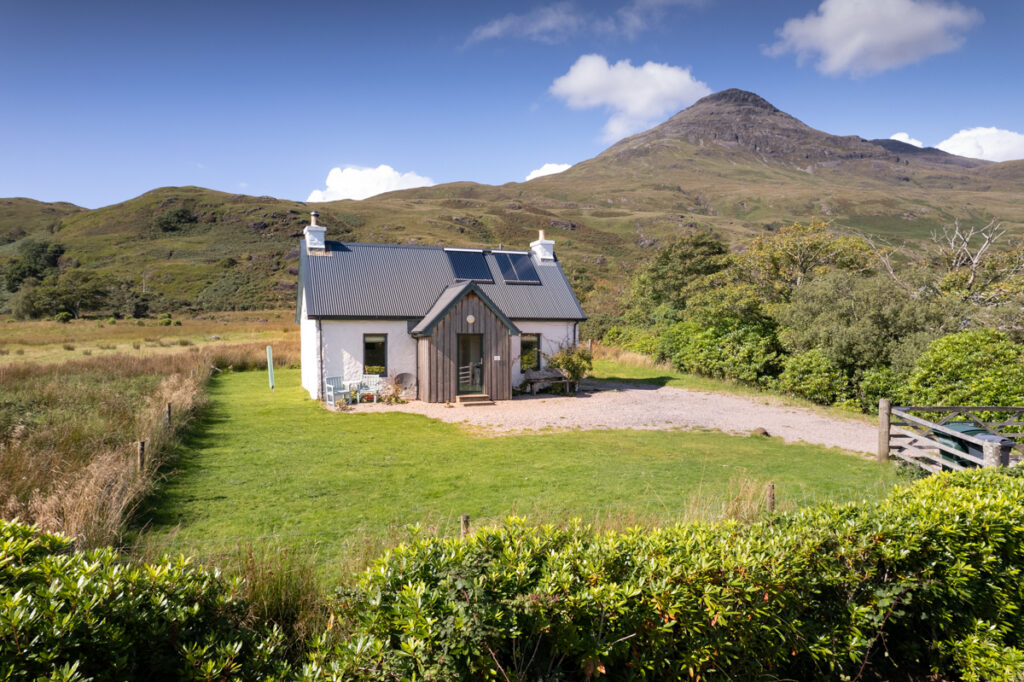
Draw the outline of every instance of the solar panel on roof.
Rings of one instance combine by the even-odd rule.
[[[540,280],[531,260],[529,254],[515,253],[495,253],[494,256],[502,273],[502,278],[506,284],[540,284]]]
[[[506,283],[518,279],[515,269],[510,258],[510,254],[504,253],[493,253],[494,256],[499,266],[502,276]]]
[[[510,258],[517,274],[518,281],[524,283],[540,283],[540,279],[529,255],[530,254],[511,254]]]
[[[445,251],[450,263],[456,280],[468,280],[484,282],[494,282],[482,252],[470,251]]]

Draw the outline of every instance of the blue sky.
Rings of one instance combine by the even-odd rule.
[[[621,0],[614,2],[228,2],[4,2],[0,20],[0,196],[22,196],[98,208],[165,185],[198,185],[231,192],[304,200],[319,189],[322,198],[401,185],[393,183],[470,180],[493,184],[520,180],[546,163],[573,164],[600,153],[616,137],[661,121],[706,93],[733,87],[751,90],[810,125],[834,134],[888,137],[900,131],[927,145],[936,145],[963,130],[974,131],[946,145],[993,158],[1024,158],[1024,90],[1022,86],[1024,3],[921,0]]]

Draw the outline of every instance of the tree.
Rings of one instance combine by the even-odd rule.
[[[884,275],[867,276],[836,270],[818,277],[793,292],[789,303],[779,306],[774,313],[781,326],[779,337],[787,351],[800,353],[819,348],[831,364],[850,374],[870,368],[890,365],[902,344],[911,339],[922,351],[920,333],[927,333],[929,342],[945,333],[958,330],[960,307],[947,305],[934,299],[915,299]]]
[[[16,292],[23,282],[30,278],[41,279],[57,266],[64,249],[61,245],[32,239],[26,239],[18,246],[18,256],[6,269],[4,275],[5,285],[10,292]]]
[[[725,269],[729,263],[729,252],[725,243],[711,233],[705,232],[690,232],[660,248],[650,263],[635,276],[630,293],[630,307],[648,312],[662,305],[666,305],[675,310],[681,310],[685,307],[687,299],[697,290],[702,279]]]
[[[178,231],[189,224],[196,223],[198,219],[191,211],[186,208],[178,208],[174,209],[170,209],[161,214],[154,219],[154,226],[163,232]]]
[[[741,277],[758,288],[764,300],[772,302],[786,301],[794,290],[813,277],[835,268],[856,272],[865,272],[872,262],[872,253],[868,244],[859,237],[840,236],[829,232],[825,223],[818,221],[806,225],[798,223],[782,228],[775,234],[760,236],[753,241],[748,250],[736,258],[736,267]]]
[[[958,219],[933,233],[923,255],[904,244],[894,246],[877,237],[865,238],[878,260],[891,279],[912,295],[934,292],[978,306],[1000,305],[1024,293],[1024,245],[1019,240],[1006,249],[1000,249],[997,245],[1007,233],[994,219],[982,227],[962,227]],[[929,275],[923,284],[912,280],[913,274],[923,269]],[[898,269],[895,263],[898,258],[916,264],[920,267]]]
[[[110,284],[107,278],[92,272],[74,269],[60,275],[52,274],[41,282],[34,279],[26,280],[21,289],[11,300],[11,308],[15,316],[22,319],[49,317],[65,311],[78,319],[83,313],[99,310],[106,305]]]

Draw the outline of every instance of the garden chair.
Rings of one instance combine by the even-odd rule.
[[[339,398],[347,404],[351,402],[352,398],[351,382],[345,382],[342,377],[327,377],[325,380],[325,400],[326,404],[332,407],[336,407]]]
[[[361,402],[364,395],[372,395],[374,404],[377,402],[382,386],[381,377],[378,375],[370,375],[364,374],[358,388],[357,397],[357,401]]]

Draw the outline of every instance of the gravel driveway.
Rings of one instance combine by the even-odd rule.
[[[856,420],[830,417],[812,409],[787,406],[770,397],[751,397],[647,385],[591,382],[584,387],[598,389],[573,397],[547,395],[520,396],[511,401],[500,401],[493,405],[468,407],[410,401],[404,405],[384,405],[362,404],[351,409],[361,413],[400,411],[415,413],[453,423],[462,423],[500,433],[513,433],[546,429],[711,429],[736,434],[748,434],[759,427],[787,442],[805,442],[870,454],[877,445],[877,431],[873,426]]]

